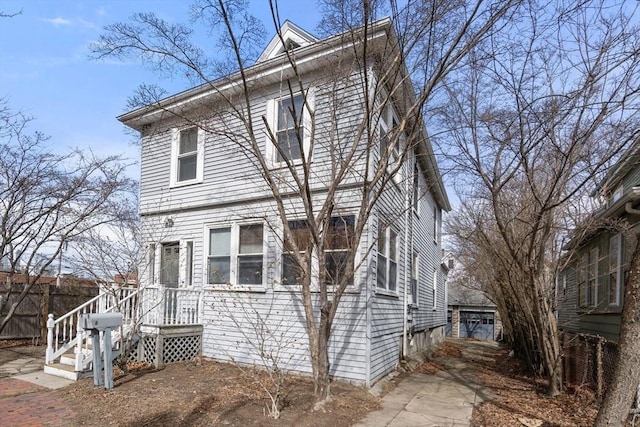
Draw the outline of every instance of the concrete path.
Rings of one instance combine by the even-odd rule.
[[[370,414],[354,427],[419,427],[442,426],[469,426],[474,406],[489,398],[475,379],[473,372],[473,363],[483,363],[497,347],[496,342],[454,340],[463,345],[463,357],[458,359],[448,358],[438,361],[444,364],[445,370],[432,375],[413,373],[399,383],[395,389],[383,397],[382,402],[383,408]]]

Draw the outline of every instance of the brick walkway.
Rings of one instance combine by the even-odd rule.
[[[27,426],[31,427],[42,426],[68,426],[75,413],[64,400],[57,396],[55,391],[24,381],[12,378],[5,378],[0,380],[0,424],[8,426]]]

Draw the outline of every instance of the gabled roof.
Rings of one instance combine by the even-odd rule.
[[[259,57],[257,62],[261,62],[270,59],[274,58],[282,54],[288,49],[295,49],[295,48],[307,46],[318,41],[318,39],[303,29],[299,27],[287,19]]]

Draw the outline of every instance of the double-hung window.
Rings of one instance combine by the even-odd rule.
[[[264,253],[263,224],[235,225],[209,229],[208,278],[208,284],[228,284],[246,286],[258,286],[263,285]]]
[[[354,216],[344,216],[342,217],[331,217],[329,223],[329,228],[326,233],[325,253],[326,277],[326,284],[330,286],[333,285],[339,285],[340,281],[347,273],[346,269],[348,262],[349,250],[353,248],[354,244]],[[353,274],[349,274],[347,285],[353,285]]]
[[[377,288],[395,292],[397,279],[397,233],[389,228],[384,229],[380,228],[378,233],[377,250],[378,254],[377,259]]]
[[[392,105],[387,105],[382,112],[379,123],[380,153],[380,161],[386,164],[387,170],[391,172],[398,166],[398,162],[400,158],[400,149],[402,140],[397,130],[398,124]],[[401,181],[400,170],[392,177],[397,184]]]
[[[609,240],[609,272],[608,295],[609,305],[616,306],[620,306],[620,296],[622,281],[622,234],[616,234]]]
[[[330,217],[329,227],[325,232],[325,263],[326,269],[325,284],[329,286],[338,285],[341,279],[347,274],[346,269],[349,252],[353,247],[354,216]],[[301,285],[304,271],[298,263],[293,253],[293,243],[285,238],[283,250],[282,266],[282,284],[287,285]],[[304,256],[311,248],[311,237],[306,220],[290,221],[288,224],[300,255]],[[349,274],[348,286],[353,284],[353,274]]]
[[[414,253],[412,259],[411,280],[409,304],[418,305],[418,287],[419,265],[419,255],[416,253]]]
[[[304,270],[298,263],[293,253],[294,247],[290,239],[285,239],[284,243],[282,261],[282,284],[287,285],[301,285],[303,281],[303,274]],[[306,220],[297,220],[295,221],[289,221],[288,224],[300,255],[304,257],[307,252],[311,247],[311,237]]]
[[[598,247],[592,248],[589,254],[588,277],[588,284],[587,288],[588,298],[588,305],[593,307],[597,305],[597,299],[598,277],[599,273],[598,268],[598,260],[599,252]]]
[[[587,288],[587,278],[588,274],[587,270],[588,262],[588,254],[584,253],[580,258],[578,262],[576,274],[578,285],[578,298],[580,307],[587,307],[589,302]]]
[[[292,97],[283,98],[276,101],[276,115],[275,149],[275,154],[274,158],[277,163],[289,161],[295,161],[301,158],[304,152],[305,132],[305,108],[303,94],[299,94]]]
[[[171,186],[178,186],[202,182],[203,172],[203,158],[204,132],[196,127],[192,127],[181,130],[174,129],[172,141],[171,169],[170,175]]]
[[[432,292],[433,310],[437,310],[437,280],[438,282],[437,271],[435,267],[433,270],[433,283]]]
[[[417,162],[414,164],[413,181],[413,209],[415,214],[419,216],[420,198],[421,197],[420,190],[420,175],[419,168]]]

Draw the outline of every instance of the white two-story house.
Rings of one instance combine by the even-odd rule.
[[[289,241],[304,235],[309,216],[326,205],[327,197],[332,197],[329,228],[350,234],[360,219],[366,222],[357,243],[353,277],[342,296],[329,343],[330,375],[370,386],[388,372],[406,355],[425,348],[443,338],[447,317],[445,275],[440,259],[442,214],[451,208],[422,119],[405,110],[412,100],[410,79],[382,79],[384,67],[360,64],[356,31],[320,40],[290,22],[286,22],[255,63],[239,72],[168,97],[153,105],[123,114],[118,120],[141,134],[141,179],[140,208],[148,257],[147,264],[140,269],[147,331],[165,337],[147,345],[154,350],[182,334],[191,337],[179,343],[211,358],[260,365],[257,347],[270,349],[284,370],[310,372],[303,303]],[[371,23],[368,34],[372,51],[378,50],[378,59],[397,50],[397,42],[389,19]],[[389,155],[389,178],[377,181],[386,188],[362,210],[363,186],[367,185],[383,152]],[[328,243],[327,274],[339,274],[346,247],[339,237]],[[291,175],[290,164],[302,171],[308,181],[298,183]],[[404,129],[393,145],[388,136],[397,128]],[[303,185],[307,192],[308,206],[298,194]],[[283,235],[283,220],[292,232],[289,239]],[[400,76],[407,68],[395,64]],[[363,126],[375,116],[375,125]]]

